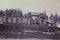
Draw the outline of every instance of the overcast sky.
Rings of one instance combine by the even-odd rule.
[[[14,8],[20,8],[24,13],[29,11],[32,12],[43,12],[45,9],[47,11],[47,15],[51,14],[52,12],[54,14],[56,11],[59,15],[60,11],[60,0],[0,0],[0,10],[3,9],[3,10],[12,8],[16,9]]]

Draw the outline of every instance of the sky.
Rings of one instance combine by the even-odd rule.
[[[0,10],[11,9],[11,8],[16,9],[17,8],[21,9],[24,13],[25,14],[27,12],[39,12],[37,13],[42,12],[45,10],[46,10],[47,15],[50,15],[51,13],[55,14],[56,12],[59,16],[60,14],[60,0],[0,0]]]

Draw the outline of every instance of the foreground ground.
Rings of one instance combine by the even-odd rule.
[[[60,39],[36,39],[32,38],[34,39],[0,39],[1,40],[60,40]]]
[[[18,39],[34,39],[32,38],[39,39],[60,39],[60,34],[47,34],[49,33],[45,34],[47,33],[35,32],[26,32],[23,34],[19,32],[17,33],[12,32],[8,33],[10,32],[6,32],[4,33],[0,33],[0,38],[5,39],[9,38]]]

